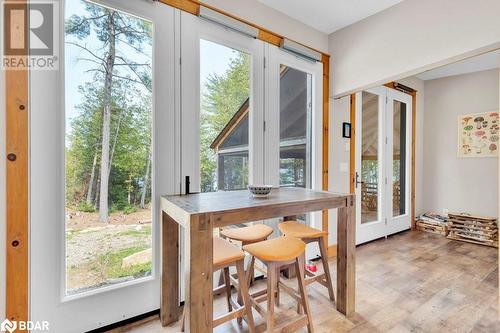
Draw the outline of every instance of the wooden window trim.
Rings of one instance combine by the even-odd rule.
[[[6,224],[6,318],[17,321],[28,321],[29,281],[29,242],[28,234],[29,230],[28,183],[29,179],[28,160],[29,116],[28,69],[4,70],[5,75],[6,139]],[[27,22],[27,4],[25,0],[16,0],[25,10],[25,22]]]

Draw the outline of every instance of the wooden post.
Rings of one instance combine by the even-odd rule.
[[[351,315],[355,310],[355,231],[356,227],[355,220],[355,196],[349,196],[346,200],[346,207],[338,208],[338,215],[337,226],[338,230],[337,241],[338,250],[337,257],[337,309],[347,316]]]
[[[165,326],[173,323],[177,321],[180,313],[179,304],[179,226],[176,221],[172,219],[169,215],[162,211],[161,210],[162,224],[162,259],[163,257],[161,284],[161,309],[160,314],[162,326]]]
[[[213,256],[213,224],[209,214],[191,215],[189,236],[190,246],[189,271],[188,278],[190,282],[186,287],[189,301],[186,300],[186,331],[194,333],[209,333],[213,331],[212,325],[213,319],[213,276],[212,272]]]

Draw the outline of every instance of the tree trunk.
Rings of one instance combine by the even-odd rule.
[[[121,122],[123,113],[124,112],[123,109],[120,113],[118,120],[113,143],[110,155],[109,163],[109,167],[108,174],[110,174],[112,166],[113,159],[119,132]]]
[[[151,150],[148,155],[148,157],[145,175],[144,178],[144,183],[143,190],[141,195],[140,208],[144,209],[145,207],[145,199],[147,191],[149,179],[150,170],[151,158]]]
[[[90,205],[92,204],[93,192],[96,169],[97,164],[98,150],[96,146],[96,150],[94,156],[92,168],[91,175],[89,182],[88,190],[86,200],[87,204]]]
[[[108,201],[109,179],[110,138],[111,109],[112,99],[113,67],[114,68],[116,48],[114,19],[115,13],[109,10],[107,12],[108,17],[107,22],[109,37],[108,43],[109,43],[108,53],[106,58],[105,71],[104,94],[102,137],[101,168],[100,175],[99,218],[101,222],[108,222]]]

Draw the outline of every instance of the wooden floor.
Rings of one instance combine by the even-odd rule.
[[[356,313],[349,319],[344,317],[328,302],[326,289],[312,285],[308,287],[316,332],[457,332],[500,332],[500,321],[498,315],[498,249],[448,240],[444,237],[417,231],[402,233],[391,237],[366,244],[357,248],[357,274]],[[126,331],[137,333],[162,333],[179,332],[179,324],[163,328],[157,318]],[[284,320],[293,315],[294,302],[285,298],[280,310],[280,319]],[[240,327],[235,322],[218,327],[214,332],[246,332],[246,326]],[[216,299],[215,309],[224,311],[225,306],[224,299]],[[255,314],[256,319],[260,324],[259,331],[263,331],[262,318]],[[335,273],[335,260],[330,265]]]

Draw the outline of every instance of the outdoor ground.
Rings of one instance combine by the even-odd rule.
[[[67,288],[69,294],[99,286],[115,283],[149,274],[151,267],[151,261],[126,267],[122,267],[122,259],[139,252],[151,248],[151,210],[145,209],[128,214],[121,212],[110,213],[109,223],[99,222],[98,212],[93,213],[79,212],[68,208],[66,218],[67,222],[66,229]]]

